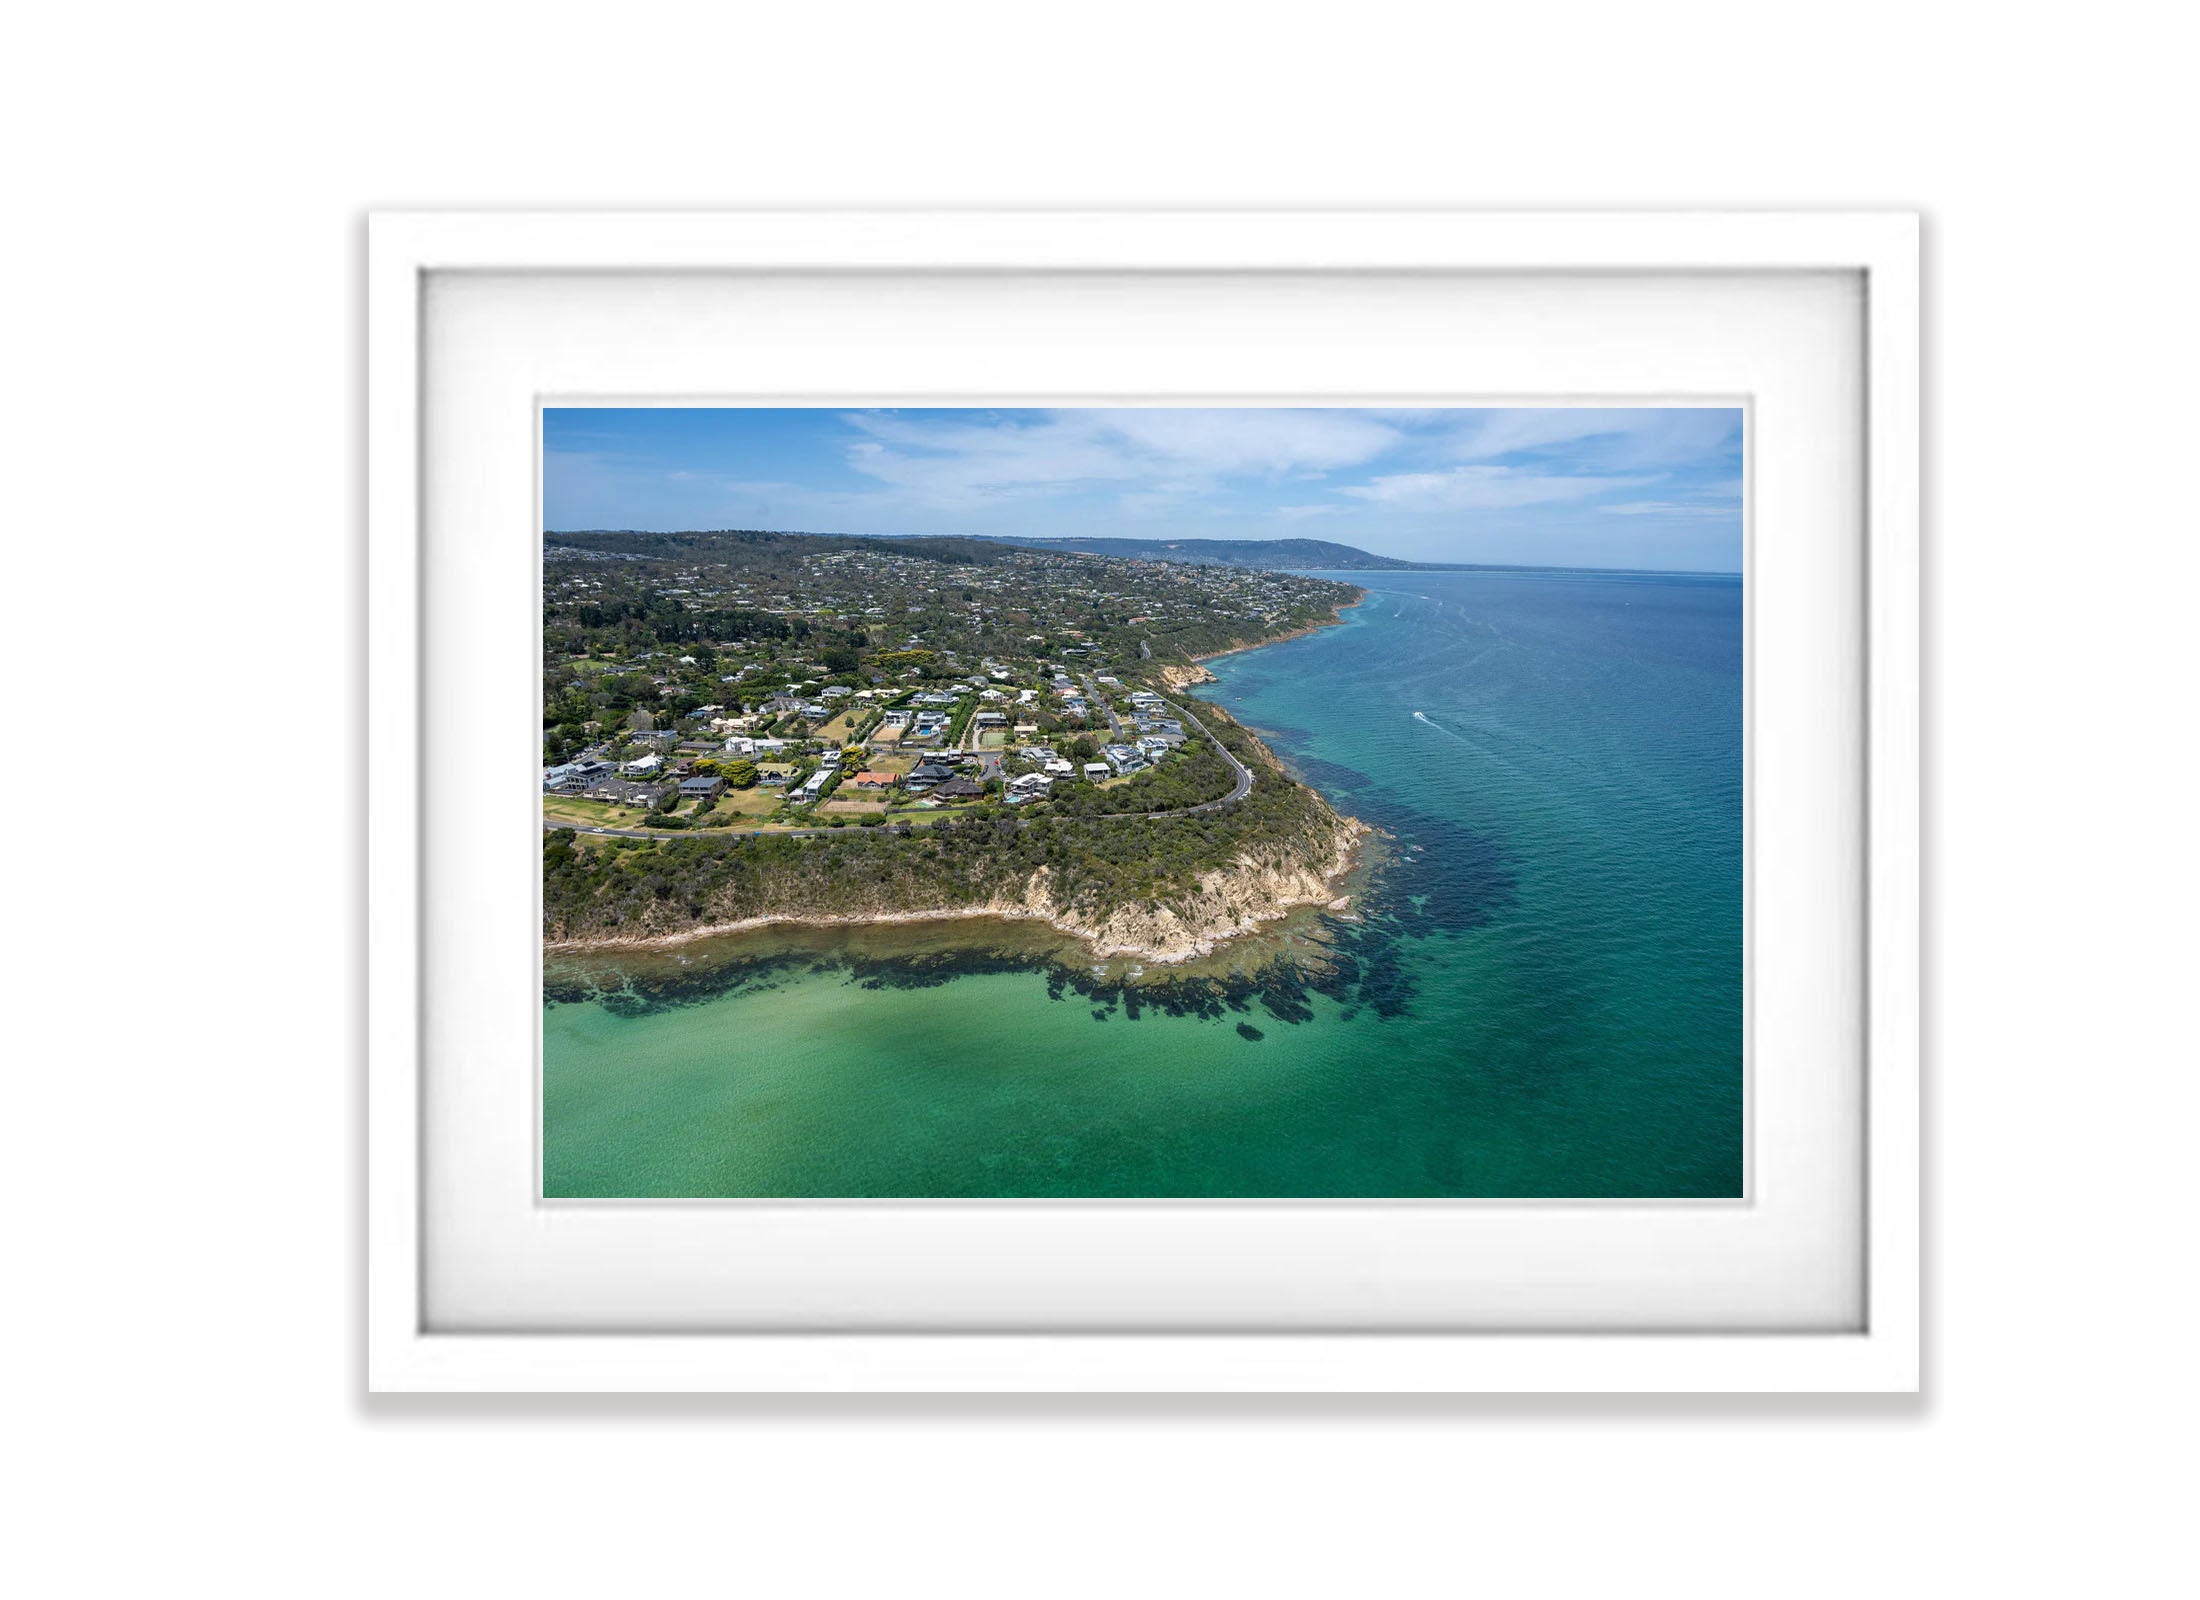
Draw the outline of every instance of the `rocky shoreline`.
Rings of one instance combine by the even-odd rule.
[[[1164,665],[1158,670],[1163,682],[1172,692],[1196,684],[1217,681],[1213,673],[1205,668],[1204,663],[1309,636],[1326,628],[1344,624],[1344,611],[1365,602],[1368,591],[1358,590],[1358,598],[1333,608],[1330,619],[1313,623],[1248,644],[1192,657],[1190,666],[1171,664]]]

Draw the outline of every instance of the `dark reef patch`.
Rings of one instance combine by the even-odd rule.
[[[961,977],[1033,970],[1031,959],[976,949],[968,951],[893,958],[850,957],[841,962],[860,986],[869,989],[919,989],[937,987]]]
[[[1241,1037],[1251,1041],[1259,1041],[1265,1038],[1265,1032],[1249,1023],[1241,1022],[1236,1025],[1236,1030]]]

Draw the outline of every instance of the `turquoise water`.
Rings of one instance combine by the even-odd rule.
[[[1258,970],[1173,978],[1094,970],[1076,947],[1024,926],[992,923],[749,935],[553,970],[544,1022],[545,1192],[553,1196],[1728,1196],[1742,1192],[1742,588],[1739,578],[1545,572],[1340,574],[1370,591],[1341,627],[1215,662],[1206,696],[1228,707],[1339,807],[1393,836],[1353,920],[1322,918],[1238,956]]]

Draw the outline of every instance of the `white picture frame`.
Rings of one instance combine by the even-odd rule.
[[[1910,1391],[1919,1384],[1918,727],[1918,233],[1910,214],[1087,213],[382,214],[369,228],[369,982],[367,1379],[372,1390],[877,1391]],[[1853,274],[1862,287],[1863,735],[1861,838],[1863,932],[1861,1270],[1867,1289],[1857,1326],[1833,1332],[1660,1331],[1336,1331],[1277,1324],[1262,1331],[1134,1332],[1033,1326],[984,1332],[909,1329],[707,1332],[593,1322],[596,1332],[434,1327],[428,1313],[424,1202],[423,918],[432,888],[422,798],[424,451],[423,307],[437,273],[696,275],[998,274],[1594,275]]]

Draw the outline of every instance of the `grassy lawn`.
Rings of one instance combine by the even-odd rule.
[[[719,797],[716,809],[721,812],[731,811],[750,816],[762,815],[778,809],[782,791],[758,787],[742,790],[728,790]]]
[[[574,796],[546,795],[543,802],[543,813],[546,820],[590,826],[636,826],[647,813],[638,809],[619,806]]]

